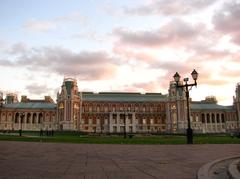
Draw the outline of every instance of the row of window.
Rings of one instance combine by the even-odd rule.
[[[143,106],[137,107],[139,106],[132,107],[128,107],[126,108],[118,106],[101,106],[101,107],[99,106],[95,107],[97,106],[92,106],[84,105],[82,109],[84,113],[85,112],[107,112],[124,111],[141,112],[159,112],[165,110],[165,106],[163,105],[155,107],[149,107]]]
[[[208,112],[208,114],[204,115],[206,114],[202,114],[201,119],[202,119],[202,123],[224,123],[225,121],[225,117],[223,113],[221,114],[215,114],[217,115],[213,114],[211,116]]]
[[[141,130],[146,131],[146,130],[151,131],[160,132],[165,130],[167,128],[164,126],[158,127],[154,127],[146,126],[148,127],[139,126],[138,125],[137,130]],[[120,131],[117,130],[117,126],[113,126],[113,132],[115,133],[119,132],[123,133],[125,130],[125,128],[127,132],[133,132],[133,127],[131,126],[126,127],[124,126],[120,126]],[[98,128],[94,126],[93,127],[89,126],[85,126],[84,129],[90,131],[96,132],[97,130],[104,131],[105,129],[104,127]],[[108,130],[107,128],[106,130]]]
[[[16,113],[15,115],[14,122],[17,123],[21,122],[22,123],[41,123],[43,120],[43,115],[42,113],[36,114],[37,113],[30,114],[32,113],[27,113],[25,117],[24,115],[22,119],[19,113]],[[47,113],[45,118],[44,121],[47,122],[51,122],[52,119],[50,117],[48,113]],[[54,117],[56,115],[53,115],[53,119]]]
[[[137,123],[140,124],[165,124],[166,122],[166,120],[164,119],[136,119]],[[89,118],[85,118],[83,119],[84,123],[85,124],[89,124],[91,120],[91,124],[105,124],[103,123],[107,124],[108,123],[108,119],[103,119]],[[128,118],[124,119],[125,118],[120,118],[119,123],[120,124],[124,124],[125,122],[131,124],[133,123],[133,119],[132,118]],[[118,123],[117,118],[113,118],[112,121],[113,124],[117,124]]]
[[[17,123],[21,123],[19,122],[24,123],[31,123],[31,119],[25,119],[27,120],[15,118],[14,122]],[[42,123],[43,120],[40,118],[37,119],[37,118],[33,119],[32,122],[33,124],[38,123],[38,124]],[[51,122],[51,118],[50,120],[47,121],[50,122]]]

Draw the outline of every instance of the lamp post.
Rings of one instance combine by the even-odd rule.
[[[25,115],[22,111],[20,114],[20,125],[19,136],[22,136],[22,122]]]
[[[174,76],[173,76],[176,83],[176,87],[178,88],[182,88],[185,91],[187,103],[187,125],[188,125],[187,129],[186,133],[187,131],[187,144],[193,144],[193,131],[191,127],[190,115],[189,104],[189,90],[191,90],[193,86],[197,86],[197,82],[198,74],[195,69],[194,69],[191,74],[192,77],[194,81],[194,83],[190,84],[188,84],[188,80],[189,80],[188,78],[184,78],[184,80],[182,80],[186,83],[182,85],[179,84],[180,78],[180,76],[177,71]]]

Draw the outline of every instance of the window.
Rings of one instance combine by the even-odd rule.
[[[221,114],[221,119],[223,124],[225,121],[224,114]]]
[[[124,115],[126,114],[120,114],[120,119],[124,119]]]
[[[150,123],[153,124],[154,122],[154,120],[152,119],[150,119]]]
[[[117,119],[115,118],[113,118],[113,124],[117,124]]]
[[[96,118],[94,116],[92,123],[95,124],[96,124]]]
[[[108,112],[108,107],[105,107],[104,110],[106,112]]]
[[[199,122],[198,115],[196,115],[196,122]]]
[[[146,119],[143,119],[143,124],[146,124]]]
[[[210,116],[211,115],[207,114],[207,123],[210,123]]]
[[[74,108],[79,108],[79,106],[76,102],[74,105]]]
[[[128,114],[128,119],[132,119],[132,114]]]
[[[138,107],[136,105],[135,110],[137,113],[138,111]]]
[[[166,124],[166,119],[162,119],[162,124]]]
[[[138,124],[143,124],[143,120],[142,119],[138,119]]]
[[[131,134],[133,130],[132,126],[129,126],[129,131]]]
[[[125,126],[120,126],[120,132],[124,132],[125,128]]]
[[[105,117],[104,121],[107,126],[108,123],[108,119],[106,118]]]
[[[216,115],[212,114],[212,123],[215,123],[215,116]]]
[[[145,106],[144,108],[143,106],[143,112],[147,111],[146,110]]]
[[[93,112],[96,112],[96,107],[97,106],[93,105]]]
[[[86,117],[84,120],[84,124],[88,124],[88,119]]]
[[[117,127],[115,126],[113,126],[113,132],[116,133],[117,131]]]
[[[132,119],[129,119],[129,124],[132,124]]]
[[[202,114],[201,117],[202,123],[205,123],[205,114]]]
[[[124,119],[120,118],[120,124],[124,124]]]
[[[217,123],[221,123],[220,122],[219,114],[217,114],[216,119],[217,119]]]

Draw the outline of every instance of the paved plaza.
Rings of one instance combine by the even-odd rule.
[[[8,142],[0,141],[0,179],[22,178],[26,179],[31,178],[92,178],[98,179],[105,178],[111,178],[115,179],[122,178],[150,178],[189,179],[196,178],[197,170],[204,164],[215,159],[233,155],[240,155],[240,145],[236,144],[212,145],[130,145],[75,144],[55,143],[14,142]]]

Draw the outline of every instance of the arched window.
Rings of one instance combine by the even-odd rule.
[[[33,115],[33,122],[31,123],[36,123],[37,122],[36,119],[37,121],[37,116],[35,112]]]
[[[38,123],[42,123],[43,115],[42,113],[39,113],[38,118]]]
[[[142,110],[144,113],[146,110],[146,108],[144,104]]]
[[[31,115],[30,113],[27,113],[27,121],[25,122],[30,123],[30,119]]]
[[[192,119],[194,119],[193,115],[190,115],[190,121],[195,121]]]
[[[202,123],[205,123],[205,114],[202,114],[201,117]]]
[[[88,124],[88,118],[86,116],[84,119],[84,124]]]
[[[225,117],[223,113],[222,112],[221,117],[222,123],[226,122],[225,121]]]
[[[96,124],[96,116],[93,116],[92,123],[95,124]]]
[[[147,124],[150,124],[150,120],[151,119],[147,118]]]
[[[15,123],[19,123],[19,113],[16,113],[15,116]]]
[[[210,123],[210,116],[211,115],[207,114],[207,123]]]
[[[217,114],[216,119],[217,119],[217,123],[220,123],[220,118],[219,114]]]
[[[214,114],[210,115],[212,116],[212,123],[215,123],[215,115]]]
[[[196,114],[195,119],[196,122],[199,122],[199,118],[198,114]]]
[[[138,124],[143,124],[143,120],[142,119],[138,119]]]

